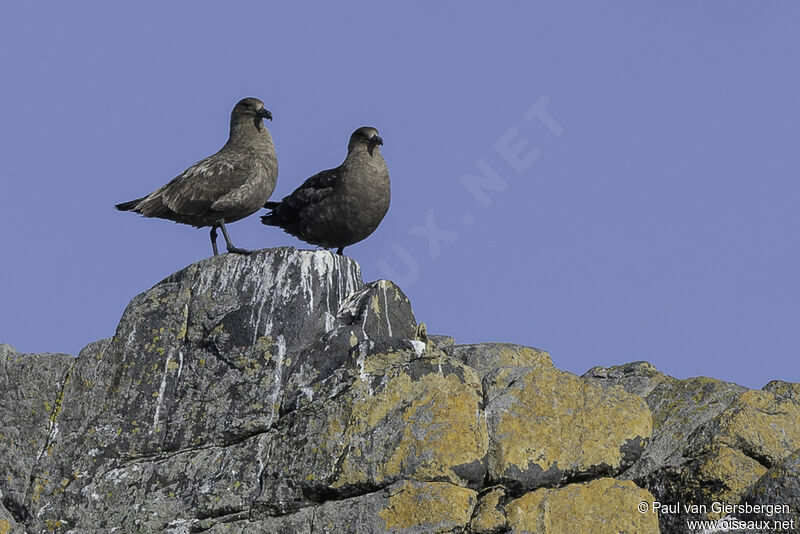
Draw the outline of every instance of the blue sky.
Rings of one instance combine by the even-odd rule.
[[[432,332],[453,335],[458,342],[508,341],[547,349],[558,367],[580,373],[591,367],[644,359],[678,378],[705,374],[757,388],[774,378],[800,382],[799,148],[800,98],[798,4],[787,2],[612,2],[408,3],[218,3],[54,3],[5,3],[0,9],[0,144],[3,148],[0,205],[0,340],[27,352],[77,352],[89,341],[111,336],[128,300],[173,272],[210,254],[207,231],[114,211],[113,205],[153,190],[225,143],[231,106],[244,95],[262,98],[275,116],[270,124],[281,168],[274,199],[287,194],[312,173],[341,163],[350,131],[364,124],[380,128],[392,180],[392,207],[376,234],[345,251],[361,264],[365,280],[392,277],[411,298],[416,315]],[[234,243],[246,248],[309,247],[252,217],[229,226]]]

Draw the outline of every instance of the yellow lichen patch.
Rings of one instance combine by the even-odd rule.
[[[339,428],[332,424],[325,434],[333,441],[343,440],[350,444],[349,451],[342,461],[338,475],[332,486],[339,487],[370,481],[376,483],[398,478],[433,479],[445,479],[457,484],[466,482],[453,471],[453,467],[476,462],[485,456],[488,445],[488,436],[484,419],[479,416],[480,389],[476,383],[465,383],[454,373],[442,374],[431,372],[413,380],[407,369],[394,372],[379,391],[369,393],[367,384],[361,382],[353,404],[352,415],[342,439]],[[398,442],[383,454],[375,456],[374,451],[376,435]],[[386,436],[387,431],[401,433],[400,439]]]
[[[771,392],[758,390],[749,390],[741,395],[719,418],[720,431],[715,441],[740,449],[745,449],[758,457],[765,457],[774,463],[778,463],[800,447],[800,406],[789,399],[775,395]]]
[[[273,356],[271,352],[272,347],[275,345],[274,341],[271,336],[262,336],[257,339],[256,349],[262,356],[266,360],[271,360]]]
[[[188,287],[181,290],[181,298],[187,303],[183,305],[182,312],[182,319],[180,328],[178,334],[178,339],[183,340],[185,339],[187,334],[188,328],[188,319],[189,311],[188,302],[191,298],[191,292]]]
[[[384,353],[379,353],[371,354],[364,359],[363,364],[363,372],[369,374],[376,373],[380,373],[389,367],[407,363],[413,359],[414,352],[409,351],[391,351]]]
[[[221,322],[213,328],[210,333],[211,334],[216,336],[224,332],[224,326]]]
[[[381,280],[379,283],[379,287],[390,290],[392,293],[395,301],[404,301],[404,296],[397,286],[393,282],[389,280]]]
[[[342,423],[338,418],[334,418],[329,421],[328,430],[331,435],[337,435],[341,434],[344,430]]]
[[[11,531],[11,527],[10,523],[6,520],[4,519],[0,519],[0,534],[7,534]]]
[[[498,532],[505,528],[506,522],[506,515],[504,510],[500,504],[500,500],[504,497],[505,493],[502,488],[498,487],[489,491],[480,497],[476,510],[470,522],[470,531],[475,534],[493,533]]]
[[[536,350],[529,347],[516,347],[502,346],[498,353],[496,362],[492,362],[498,367],[503,366],[514,366],[518,367],[527,366],[534,366],[542,364],[552,364],[551,357],[546,351]]]
[[[649,509],[644,513],[639,513],[638,506],[643,502],[650,504],[656,499],[649,492],[636,486],[633,482],[603,478],[584,484],[574,484],[555,489],[540,489],[525,495],[507,504],[508,525],[512,532],[544,534],[601,533],[659,534],[658,516]]]
[[[168,370],[176,370],[180,368],[180,364],[174,360],[170,360],[167,364],[167,366],[166,366]]]
[[[396,529],[408,529],[414,527],[425,528],[425,532],[449,532],[458,527],[466,527],[476,502],[476,493],[469,489],[445,483],[430,482],[426,483],[413,483],[405,480],[390,496],[386,505],[378,514],[384,521],[384,530],[392,532]]]
[[[381,317],[381,309],[379,300],[378,295],[373,295],[370,302],[370,307],[373,313],[379,318]]]
[[[55,402],[55,407],[51,414],[50,418],[50,422],[54,424],[57,419],[62,407],[62,403],[67,384],[69,383],[72,374],[75,368],[75,363],[73,362],[70,367],[66,374],[64,382],[59,392]]]
[[[689,483],[694,486],[696,491],[701,497],[695,504],[706,504],[712,502],[724,502],[731,503],[738,502],[748,488],[768,470],[754,459],[748,457],[741,452],[726,446],[721,446],[715,448],[703,457],[694,468],[694,475]],[[718,519],[726,515],[722,513],[718,514],[708,513],[708,519]]]
[[[358,343],[359,342],[357,337],[351,330],[351,334],[349,342],[351,347],[355,347]]]
[[[44,485],[41,483],[40,479],[37,478],[34,484],[33,491],[31,495],[31,502],[37,503],[45,489]]]
[[[188,325],[186,321],[184,320],[181,325],[180,329],[178,333],[178,339],[185,339],[188,329]]]
[[[638,437],[642,446],[652,433],[652,423],[649,409],[642,398],[627,393],[620,388],[602,389],[571,374],[548,365],[540,365],[519,376],[519,369],[506,368],[495,376],[492,386],[504,391],[496,401],[494,411],[490,406],[490,431],[492,435],[489,458],[489,472],[499,479],[517,470],[528,471],[534,464],[545,471],[554,466],[561,470],[583,471],[597,465],[607,465],[613,469],[620,466],[624,455],[622,447]]]

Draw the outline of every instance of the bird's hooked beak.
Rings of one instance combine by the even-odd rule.
[[[272,113],[268,110],[265,108],[261,108],[257,113],[258,116],[265,119],[272,121],[273,117]]]
[[[377,135],[374,135],[370,140],[370,144],[375,145],[383,145],[383,141],[381,137]]]

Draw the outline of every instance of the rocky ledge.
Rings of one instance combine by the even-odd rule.
[[[596,367],[580,377],[556,368],[543,350],[502,343],[456,345],[450,337],[427,335],[402,291],[390,281],[363,282],[356,262],[326,252],[279,248],[242,256],[228,254],[197,262],[131,300],[113,337],[89,344],[77,358],[63,354],[24,354],[0,344],[0,501],[0,533],[191,532],[228,533],[422,533],[447,532],[496,533],[687,533],[686,519],[794,520],[796,529],[800,512],[800,384],[774,381],[758,391],[708,378],[674,379],[642,361],[612,368]],[[734,515],[710,510],[712,502],[787,505],[776,513],[738,509]],[[679,506],[680,510],[653,512],[653,502]]]

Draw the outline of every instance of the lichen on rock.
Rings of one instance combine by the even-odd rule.
[[[652,503],[653,495],[629,481],[619,481],[607,478],[602,478],[586,483],[569,485],[562,488],[536,490],[508,503],[506,509],[510,531],[521,534],[558,534],[592,532],[651,534],[659,534],[658,515],[649,511],[641,513],[638,508],[641,502]]]
[[[652,433],[651,415],[644,400],[619,388],[604,389],[554,367],[547,361],[533,367],[502,367],[487,375],[484,380],[487,401],[486,410],[490,439],[488,463],[490,479],[518,491],[556,485],[593,476],[615,476],[631,465],[640,456]]]
[[[22,353],[0,344],[0,534],[105,532],[226,533],[465,533],[682,532],[682,517],[639,513],[639,502],[794,499],[796,494],[800,384],[774,381],[758,392],[705,377],[677,380],[642,362],[592,369],[580,377],[558,369],[547,351],[505,343],[458,344],[448,336],[428,334],[424,324],[417,324],[409,299],[392,281],[362,282],[358,263],[326,251],[303,251],[285,247],[245,255],[228,254],[200,261],[170,276],[130,301],[113,337],[88,344],[78,356]]]

